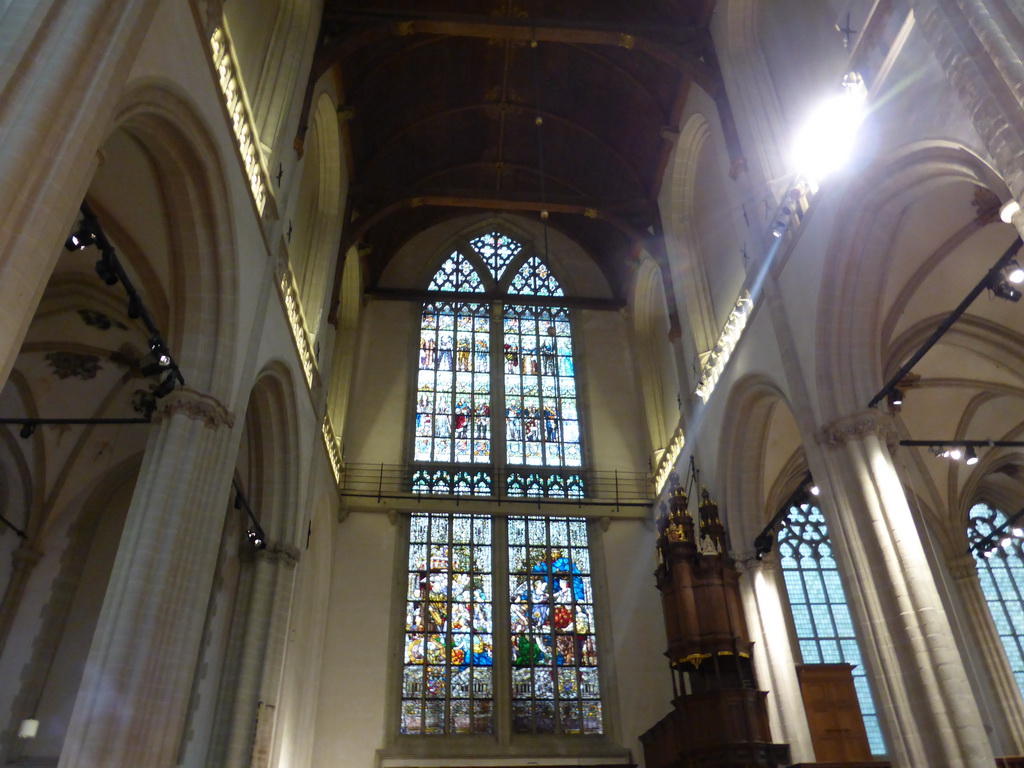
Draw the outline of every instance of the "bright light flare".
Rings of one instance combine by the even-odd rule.
[[[819,105],[795,136],[794,148],[794,159],[798,172],[806,178],[817,181],[844,166],[852,154],[859,128],[864,118],[864,103],[867,95],[862,79],[852,72],[844,78],[843,91]]]

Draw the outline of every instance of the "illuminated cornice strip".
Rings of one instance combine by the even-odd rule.
[[[681,426],[676,429],[671,441],[662,454],[655,472],[653,476],[653,480],[656,493],[660,493],[673,470],[685,443],[685,438]]]
[[[243,94],[236,62],[230,42],[223,28],[217,27],[210,38],[213,62],[248,179],[252,195],[260,216],[262,216],[266,203],[269,177],[266,171],[258,144],[254,123]]]
[[[704,402],[708,401],[737,344],[741,337],[753,305],[749,293],[745,290],[738,299],[713,350],[709,353],[702,367],[701,374],[695,393],[701,396]]]
[[[312,387],[314,371],[317,367],[310,336],[305,323],[300,300],[294,283],[294,279],[290,269],[285,268],[280,278],[279,286],[289,322],[308,386]]]

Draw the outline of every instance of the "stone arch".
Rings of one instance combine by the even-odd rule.
[[[694,205],[697,189],[697,171],[700,158],[711,135],[710,125],[704,115],[694,114],[689,118],[682,131],[676,148],[673,168],[667,243],[671,261],[677,262],[671,271],[680,278],[675,280],[677,293],[682,290],[683,296],[676,295],[677,303],[685,306],[698,352],[705,352],[713,347],[717,336],[717,329],[708,281],[704,268],[703,256],[700,243],[696,236],[697,228]]]
[[[719,12],[723,14],[725,31],[717,51],[724,79],[729,85],[728,91],[739,130],[744,139],[743,146],[755,153],[759,172],[755,177],[763,178],[770,190],[786,178],[786,169],[780,150],[783,144],[784,124],[778,97],[766,61],[759,34],[759,0],[727,0],[723,8],[719,5]]]
[[[317,102],[311,131],[305,146],[304,169],[295,205],[295,228],[297,236],[290,248],[294,277],[303,306],[307,328],[314,340],[319,337],[325,310],[325,292],[337,251],[342,229],[342,212],[345,208],[340,134],[334,103],[327,94],[322,94]]]
[[[229,0],[224,7],[225,19],[236,53],[252,111],[257,135],[268,163],[279,154],[286,121],[291,113],[297,95],[301,98],[304,83],[299,82],[304,64],[308,65],[320,18],[311,0],[276,0],[272,3],[263,3],[265,14],[253,14],[253,3]]]
[[[270,362],[255,379],[248,403],[235,473],[249,506],[266,536],[266,548],[254,549],[243,534],[251,523],[241,516],[242,528],[225,525],[217,581],[222,583],[221,592],[212,596],[207,621],[217,602],[230,606],[230,626],[221,625],[222,641],[227,643],[216,689],[199,684],[216,703],[206,756],[207,765],[263,763],[271,748],[281,689],[281,672],[285,656],[285,632],[272,629],[288,627],[296,567],[301,553],[297,545],[300,525],[299,514],[300,445],[295,426],[298,422],[295,397],[299,389],[284,362]],[[233,572],[231,579],[223,579],[221,573]],[[207,640],[207,653],[217,645]],[[230,540],[234,536],[237,556]]]
[[[820,408],[824,422],[857,410],[869,400],[884,379],[881,329],[886,260],[904,207],[939,186],[957,181],[968,181],[988,189],[1002,189],[997,176],[983,160],[965,148],[945,141],[910,145],[873,166],[851,185],[840,208],[847,211],[833,231],[825,257],[828,264],[819,293],[817,359],[817,387],[821,395]]]
[[[675,367],[665,358],[671,351],[665,292],[660,269],[654,260],[648,257],[643,259],[637,275],[633,303],[634,337],[637,347],[635,358],[642,391],[651,450],[653,457],[652,465],[657,465],[661,454],[668,444],[678,420],[678,413],[670,407],[674,393],[680,392]]]
[[[237,326],[237,268],[234,251],[228,188],[216,145],[188,98],[168,84],[144,81],[127,90],[115,115],[115,129],[124,130],[142,145],[151,158],[159,179],[175,257],[171,265],[171,327],[164,332],[191,387],[210,394],[224,402],[230,402],[234,369],[235,338]]]
[[[328,409],[337,437],[344,443],[344,432],[352,386],[358,343],[358,334],[362,305],[363,282],[360,259],[355,248],[351,248],[346,256],[341,279],[335,347],[331,377],[328,387]]]

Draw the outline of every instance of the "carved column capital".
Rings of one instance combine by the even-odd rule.
[[[821,427],[815,435],[816,442],[826,448],[837,448],[872,435],[876,436],[885,442],[891,455],[899,444],[899,434],[894,421],[890,415],[876,409],[866,409],[840,418]]]
[[[956,581],[960,581],[977,578],[977,565],[973,555],[969,551],[949,557],[946,561],[947,569],[951,577]]]
[[[13,569],[16,573],[30,573],[42,558],[43,553],[30,546],[26,546],[23,544],[11,553]]]
[[[154,415],[154,421],[158,422],[165,417],[169,417],[179,414],[183,414],[189,418],[202,422],[208,429],[215,430],[222,426],[233,427],[235,422],[235,416],[219,401],[211,396],[186,387],[181,387],[171,392],[168,396],[161,401]]]

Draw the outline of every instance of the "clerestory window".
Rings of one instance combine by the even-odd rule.
[[[584,497],[583,460],[570,314],[558,301],[564,290],[543,260],[508,235],[492,230],[454,249],[434,275],[427,289],[437,296],[422,305],[414,434],[412,491],[423,494],[553,498]]]
[[[778,535],[780,561],[800,654],[803,664],[845,663],[854,665],[853,679],[872,755],[885,755],[886,749],[876,708],[863,663],[859,644],[836,562],[833,557],[828,528],[820,509],[811,503],[793,504]]]
[[[980,585],[1018,687],[1024,696],[1024,529],[1019,525],[1010,528],[1006,514],[984,504],[977,504],[970,510],[967,534],[976,563]]]
[[[429,513],[412,515],[410,523],[400,733],[410,735],[447,735],[500,733],[597,735],[604,732],[587,524],[582,518],[523,517],[493,518],[485,515]]]

